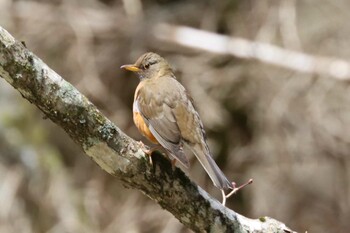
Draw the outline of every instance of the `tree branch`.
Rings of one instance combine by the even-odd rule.
[[[170,42],[195,49],[199,49],[210,52],[219,54],[232,55],[240,58],[251,59],[255,59],[262,62],[286,68],[300,72],[313,74],[326,75],[333,78],[344,80],[350,80],[350,63],[344,60],[337,58],[316,56],[296,51],[289,50],[273,45],[265,43],[247,40],[242,38],[231,37],[197,29],[184,26],[177,26],[166,24],[157,24],[153,30],[154,37],[160,40]]]
[[[139,190],[173,214],[178,220],[191,229],[197,232],[293,232],[284,224],[266,216],[255,220],[246,218],[223,206],[190,180],[179,168],[173,170],[169,161],[161,156],[155,156],[153,167],[149,164],[142,149],[138,143],[127,136],[100,112],[91,102],[69,83],[63,79],[32,53],[21,43],[15,40],[7,31],[0,27],[0,76],[20,92],[23,97],[36,106],[50,119],[65,130],[72,139],[105,171],[121,180],[125,186]]]

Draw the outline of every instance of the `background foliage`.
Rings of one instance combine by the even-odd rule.
[[[228,201],[227,206],[251,218],[267,215],[283,221],[294,230],[314,232],[348,232],[350,213],[350,95],[348,82],[335,80],[325,75],[305,74],[249,60],[211,54],[158,41],[152,35],[152,25],[162,22],[189,26],[222,34],[270,43],[291,50],[297,50],[312,54],[350,59],[350,32],[348,27],[350,2],[342,0],[327,1],[323,0],[298,1],[294,0],[268,1],[254,0],[238,1],[128,0],[70,0],[40,1],[0,0],[0,24],[48,64],[89,98],[127,134],[138,140],[143,140],[132,123],[131,108],[134,90],[138,82],[134,75],[120,70],[120,65],[132,62],[145,51],[157,52],[168,59],[176,71],[177,76],[190,92],[200,113],[208,135],[211,148],[216,160],[227,176],[241,183],[252,177],[255,183]],[[89,160],[64,132],[48,120],[0,78],[0,232],[105,232],[189,232],[175,218],[137,191],[126,189]],[[194,158],[189,175],[212,195],[220,199],[220,194]]]

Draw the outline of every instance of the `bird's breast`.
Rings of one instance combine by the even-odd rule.
[[[139,110],[137,107],[137,102],[135,101],[133,105],[133,120],[136,127],[138,128],[139,132],[151,142],[155,144],[159,144],[155,137],[154,136],[151,132],[149,128]]]

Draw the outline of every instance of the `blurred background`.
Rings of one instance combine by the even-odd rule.
[[[74,85],[120,128],[136,140],[143,140],[132,122],[132,101],[138,79],[132,74],[119,69],[122,64],[133,63],[143,52],[152,51],[162,54],[172,65],[178,78],[190,92],[203,120],[211,149],[216,160],[227,176],[240,184],[253,177],[254,183],[227,201],[227,206],[250,218],[269,216],[284,222],[294,230],[301,232],[350,232],[350,97],[349,82],[336,80],[327,75],[305,74],[249,59],[245,60],[226,55],[219,55],[197,50],[158,40],[152,28],[159,23],[169,23],[272,44],[290,50],[305,52],[317,56],[337,57],[346,60],[350,59],[349,0],[311,0],[307,1],[277,0],[208,0],[204,1],[166,0],[25,0],[0,0],[0,25],[21,41],[59,74]],[[126,189],[115,179],[104,172],[82,152],[62,130],[44,117],[40,111],[21,97],[19,93],[0,78],[0,232],[45,232],[49,233],[74,232],[190,232],[170,214],[136,190]],[[190,177],[217,199],[220,194],[197,161],[192,158]]]

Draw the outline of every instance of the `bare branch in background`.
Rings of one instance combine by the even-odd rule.
[[[284,49],[274,45],[252,41],[240,38],[227,36],[183,26],[177,26],[166,24],[159,24],[155,26],[153,33],[156,38],[160,40],[174,43],[192,48],[220,54],[227,54],[246,59],[255,59],[259,61],[294,70],[301,72],[314,74],[327,75],[337,79],[346,80],[350,80],[350,64],[346,61],[336,58],[316,56],[300,52]]]
[[[138,19],[143,16],[142,2],[139,0],[123,0],[123,2],[124,8],[126,13],[131,19],[136,17]]]
[[[139,190],[154,200],[165,209],[172,213],[178,220],[191,229],[197,232],[293,232],[282,223],[268,217],[264,217],[256,220],[246,218],[223,206],[217,201],[213,199],[204,191],[188,179],[180,169],[173,170],[169,161],[161,156],[156,157],[154,168],[149,164],[139,144],[127,136],[103,115],[91,102],[69,83],[63,79],[32,53],[25,48],[22,43],[18,42],[6,31],[0,27],[0,76],[20,92],[22,96],[35,105],[50,119],[65,130],[74,141],[105,171],[121,180],[125,186]]]

